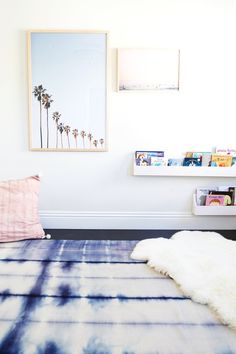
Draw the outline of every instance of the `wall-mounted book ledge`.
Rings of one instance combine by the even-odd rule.
[[[133,175],[138,176],[182,176],[191,177],[189,176],[196,177],[236,177],[236,167],[209,167],[201,166],[197,167],[197,166],[192,167],[186,166],[137,166],[134,161],[133,170]]]
[[[213,215],[211,216],[235,216],[236,214],[236,206],[208,206],[202,205],[204,206],[197,205],[196,198],[196,194],[194,194],[193,197],[192,209],[192,213],[195,215],[209,216]]]

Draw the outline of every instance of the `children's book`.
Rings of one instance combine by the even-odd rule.
[[[196,199],[197,205],[201,206],[206,205],[206,200],[207,196],[211,195],[215,197],[216,196],[221,196],[219,195],[226,197],[224,201],[226,206],[227,205],[236,205],[236,195],[235,190],[236,192],[236,186],[232,185],[231,186],[227,185],[223,186],[213,186],[206,188],[197,188],[196,191]]]
[[[151,166],[165,166],[165,160],[162,158],[152,156],[151,159]]]
[[[202,206],[206,204],[206,197],[209,193],[209,188],[199,188],[197,189],[196,190],[196,199],[197,205]]]
[[[232,204],[230,205],[236,205],[236,194],[235,187],[229,187],[229,191],[232,192],[232,196],[233,194],[232,199]]]
[[[195,166],[197,167],[202,165],[201,160],[201,158],[187,157],[185,157],[183,161],[183,166]]]
[[[221,195],[225,196],[225,201],[224,199],[225,205],[232,205],[234,202],[234,197],[232,189],[231,191],[225,191],[209,190],[209,195]]]
[[[183,158],[169,158],[168,160],[168,164],[166,165],[171,166],[182,166],[183,164]]]
[[[225,196],[223,195],[207,195],[206,197],[206,201],[205,205],[208,206],[224,206],[225,204]]]
[[[195,151],[197,152],[192,152],[192,157],[201,157],[206,154],[211,154],[211,152],[201,152]]]
[[[231,167],[232,163],[232,156],[223,155],[213,154],[212,155],[211,162],[211,166],[216,167]]]
[[[231,192],[232,194],[232,204],[230,205],[236,205],[236,186],[232,185],[230,186],[219,186],[218,189],[220,191],[227,191],[228,193]]]
[[[136,151],[135,154],[136,159],[137,157],[138,159],[139,155],[143,155],[151,157],[151,156],[156,157],[164,157],[164,151]]]
[[[189,158],[192,157],[193,157],[193,152],[189,151],[185,153],[185,157]]]
[[[228,185],[224,186],[219,186],[213,189],[218,191],[221,192],[231,192],[232,194],[232,205],[236,205],[236,186],[234,185]]]
[[[236,168],[236,156],[233,156],[232,159],[232,167]]]
[[[192,155],[192,157],[197,158],[201,158],[202,164],[202,166],[210,166],[211,158],[212,153],[210,152],[193,152]]]
[[[139,166],[151,166],[151,159],[146,157],[141,157],[140,159],[136,159],[136,165]]]
[[[150,166],[160,164],[160,162],[159,160],[164,157],[164,151],[136,151],[135,154],[136,165],[139,166]]]
[[[215,150],[216,154],[221,155],[228,156],[226,155],[231,156],[236,156],[236,149],[226,148],[218,148],[218,146]]]
[[[211,166],[211,162],[212,154],[210,153],[205,153],[204,155],[203,153],[202,160],[202,166],[207,166],[207,167]]]

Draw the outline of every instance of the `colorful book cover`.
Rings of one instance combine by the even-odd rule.
[[[139,155],[143,155],[151,157],[151,156],[155,157],[153,156],[158,157],[164,157],[164,151],[137,151],[135,152],[135,156],[137,159]]]
[[[136,165],[139,166],[153,166],[160,165],[160,158],[162,158],[164,157],[164,151],[136,151],[135,154]],[[161,160],[165,161],[163,159]]]
[[[224,203],[225,201],[225,205],[232,205],[234,202],[234,195],[232,189],[231,191],[227,190],[229,191],[223,191],[209,190],[209,195],[221,195],[225,196]]]
[[[215,150],[216,154],[221,155],[227,156],[225,155],[232,156],[236,156],[236,149],[224,148],[218,148],[218,146]]]
[[[214,167],[231,167],[232,163],[232,156],[221,155],[213,154],[212,153],[211,166]]]
[[[232,158],[232,167],[234,167],[235,169],[236,165],[236,156],[235,156],[233,157]]]
[[[168,161],[167,165],[170,166],[182,166],[183,164],[183,158],[169,158]]]
[[[213,189],[215,190],[219,190],[217,191],[223,192],[221,191],[232,192],[233,194],[233,196],[232,201],[233,199],[232,205],[236,205],[236,186],[234,185],[224,185],[226,186],[222,185],[224,186],[219,186]]]
[[[193,157],[193,152],[186,152],[185,154],[185,158],[186,157],[188,158]]]
[[[202,166],[207,166],[207,167],[211,166],[211,162],[212,154],[210,153],[206,153],[202,155]]]
[[[223,195],[207,195],[206,198],[206,204],[204,205],[209,206],[224,206],[225,204],[225,196]]]
[[[151,158],[148,158],[148,157],[144,155],[143,157],[143,155],[141,156],[140,157],[136,159],[136,165],[139,166],[151,166]]]
[[[201,158],[202,164],[202,166],[210,166],[211,158],[212,153],[210,152],[193,152],[192,155],[192,157],[197,158]]]
[[[165,160],[162,158],[152,156],[151,159],[151,166],[165,166]]]
[[[192,167],[190,166],[195,166],[197,167],[202,165],[201,160],[201,158],[197,158],[185,157],[183,161],[183,166],[187,166]]]
[[[199,152],[197,151],[192,153],[192,157],[198,157],[198,158],[203,156],[207,154],[210,154],[211,156],[211,152]]]

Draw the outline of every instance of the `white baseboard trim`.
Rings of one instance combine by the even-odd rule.
[[[236,229],[236,218],[227,216],[195,216],[187,212],[104,212],[86,212],[64,211],[40,211],[40,219],[44,228],[49,229],[170,229],[202,229],[200,230],[209,229]]]

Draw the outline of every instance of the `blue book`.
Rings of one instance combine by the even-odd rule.
[[[169,159],[168,160],[168,164],[166,165],[171,166],[182,166],[183,164],[183,158],[171,158]]]
[[[187,157],[185,158],[184,158],[183,162],[183,166],[190,166],[188,167],[194,166],[199,167],[197,166],[202,166],[202,163],[201,158],[193,157]]]

